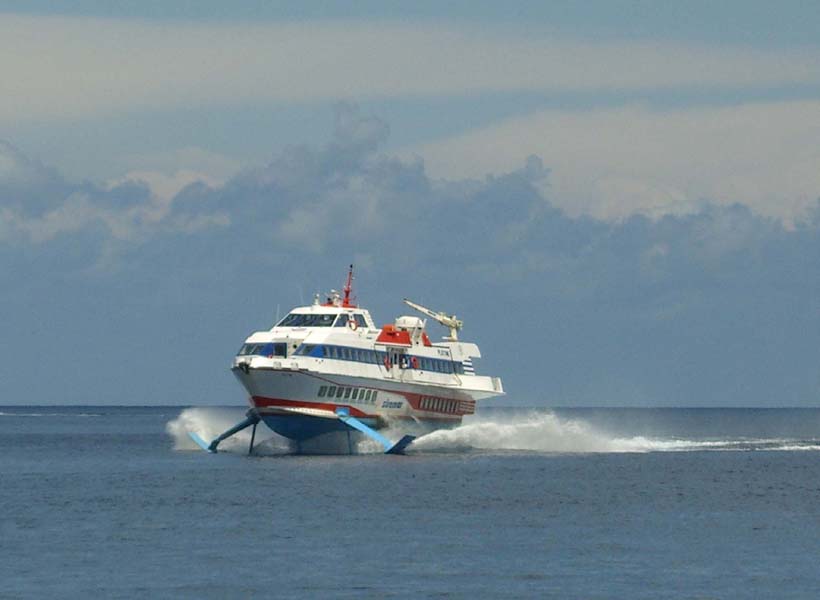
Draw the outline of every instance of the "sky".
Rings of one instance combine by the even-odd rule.
[[[479,372],[502,376],[508,395],[497,403],[532,406],[818,406],[820,395],[820,4],[813,2],[638,2],[359,2],[354,10],[342,2],[35,2],[0,1],[0,223],[0,404],[243,404],[244,394],[227,367],[247,334],[271,326],[277,315],[343,283],[347,264],[356,263],[356,294],[380,324],[406,312],[400,298],[407,297],[464,318],[463,338],[480,344]]]

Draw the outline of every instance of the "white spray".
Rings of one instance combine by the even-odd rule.
[[[178,450],[200,450],[190,437],[187,432],[194,432],[205,440],[212,440],[242,419],[244,411],[240,410],[221,408],[187,408],[182,411],[179,416],[166,424],[166,431],[174,441],[174,448]],[[289,451],[290,447],[286,439],[272,433],[265,427],[260,425],[257,429],[255,444],[257,453],[279,453]],[[219,452],[229,452],[246,453],[251,439],[251,429],[249,428],[228,438],[219,444]]]

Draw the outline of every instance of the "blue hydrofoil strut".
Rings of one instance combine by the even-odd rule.
[[[384,448],[384,454],[403,454],[406,447],[416,439],[413,435],[405,435],[395,444],[385,437],[376,431],[349,414],[348,408],[339,407],[335,411],[339,419],[349,426],[363,433],[381,444]]]
[[[216,453],[218,444],[225,439],[245,429],[250,426],[254,426],[248,453],[251,454],[253,449],[256,427],[260,420],[260,417],[255,409],[249,409],[246,414],[246,418],[220,435],[209,443],[193,432],[188,432],[189,437],[203,449],[211,453]]]
[[[349,409],[340,407],[335,412],[338,418],[346,425],[351,428],[359,431],[383,445],[385,454],[403,454],[408,445],[417,438],[412,435],[405,435],[395,444],[373,429],[349,414]],[[256,410],[250,409],[246,414],[246,418],[220,435],[209,443],[194,432],[188,432],[189,437],[201,448],[211,453],[216,453],[218,445],[227,438],[251,426],[254,428],[248,452],[252,454],[257,424],[261,419]]]

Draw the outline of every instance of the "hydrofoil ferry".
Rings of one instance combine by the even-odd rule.
[[[405,304],[447,328],[449,334],[433,342],[426,331],[426,319],[416,316],[400,316],[392,323],[378,327],[368,311],[351,301],[353,268],[351,264],[342,295],[334,290],[321,302],[318,293],[311,305],[294,308],[269,330],[257,331],[248,337],[233,360],[231,370],[248,393],[250,406],[245,419],[209,443],[193,432],[188,433],[199,446],[214,453],[221,441],[248,427],[253,427],[249,452],[253,451],[256,428],[260,421],[277,434],[293,440],[300,451],[305,442],[331,438],[352,454],[357,443],[364,436],[379,442],[387,453],[402,453],[418,434],[459,425],[463,417],[475,413],[476,402],[504,394],[500,378],[476,374],[473,360],[481,356],[478,345],[457,339],[463,323],[453,315],[433,311],[405,298]],[[406,434],[395,442],[382,435],[387,428]]]

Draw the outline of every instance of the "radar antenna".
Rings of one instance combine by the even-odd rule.
[[[453,341],[457,341],[457,334],[464,324],[461,320],[457,319],[455,315],[448,315],[443,312],[436,312],[430,309],[405,298],[404,303],[416,310],[428,316],[449,329],[450,333],[449,337],[444,338]]]

